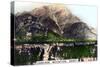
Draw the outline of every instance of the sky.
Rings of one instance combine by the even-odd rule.
[[[97,7],[93,6],[89,6],[77,5],[67,5],[67,6],[71,11],[73,14],[77,16],[83,21],[89,25],[95,28],[97,28]]]
[[[97,28],[97,7],[93,6],[79,5],[65,5],[67,9],[68,8],[72,13],[73,14],[79,17],[82,21],[86,23],[90,26],[91,26],[95,28]],[[15,14],[18,12],[30,11],[34,9],[35,8],[45,5],[48,5],[48,3],[40,3],[26,2],[15,2]]]

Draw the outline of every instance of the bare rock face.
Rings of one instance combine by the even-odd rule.
[[[73,38],[86,39],[96,39],[96,34],[92,31],[91,30],[86,23],[80,22],[78,22],[73,24],[68,28],[66,29],[65,27],[64,34],[63,33],[64,37],[69,38]]]
[[[35,8],[35,9],[29,12],[25,12],[21,14],[15,16],[16,23],[15,27],[16,25],[16,32],[18,32],[22,30],[23,31],[26,33],[27,32],[31,32],[35,34],[40,32],[44,32],[49,31],[49,30],[54,32],[58,34],[67,38],[83,38],[81,39],[87,38],[91,38],[96,39],[96,35],[95,30],[94,28],[90,28],[87,24],[82,21],[76,16],[73,15],[68,8],[67,8],[63,5],[58,4],[54,5],[51,5],[43,6],[39,8]]]
[[[49,28],[52,28],[54,26],[56,26],[56,28],[59,28],[55,30],[53,29],[55,28],[51,29],[55,31],[54,32],[61,34],[63,31],[62,31],[64,27],[64,26],[68,21],[68,20],[71,16],[71,12],[69,11],[70,10],[64,7],[66,6],[57,4],[55,5],[53,5],[43,6],[39,8],[34,9],[32,12],[29,12],[34,16],[41,17],[40,22],[43,22],[44,23],[46,19],[46,23],[48,24],[48,23],[52,25],[52,20],[53,22],[53,26],[52,27]],[[50,20],[51,20],[51,21],[50,22]],[[55,24],[56,25],[54,25],[54,24]]]

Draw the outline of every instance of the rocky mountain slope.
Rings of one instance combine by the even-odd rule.
[[[47,32],[50,31],[54,32],[55,33],[60,35],[61,36],[68,38],[77,38],[81,39],[79,38],[84,39],[96,39],[97,33],[94,31],[97,31],[93,28],[90,28],[85,22],[80,20],[80,18],[72,14],[72,12],[67,8],[63,5],[50,5],[46,6],[41,6],[40,8],[36,8],[29,12],[25,12],[18,14],[15,15],[15,31],[16,33],[14,34],[26,35],[27,33],[31,33],[33,35],[44,33],[42,34],[47,35]]]

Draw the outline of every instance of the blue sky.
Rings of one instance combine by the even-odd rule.
[[[66,5],[66,6],[72,13],[73,14],[79,17],[82,21],[86,23],[90,26],[95,27],[93,28],[97,28],[97,7],[93,6],[77,5]],[[30,11],[34,8],[39,7],[45,5],[49,5],[45,3],[40,3],[26,2],[15,2],[15,13],[20,12],[26,11]]]

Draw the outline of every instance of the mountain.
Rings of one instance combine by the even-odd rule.
[[[79,19],[80,18],[72,14],[72,12],[67,8],[63,5],[55,4],[57,5],[52,5],[42,6],[38,8],[33,9],[32,11],[28,12],[19,13],[15,15],[15,32],[16,32],[15,34],[19,35],[26,36],[27,33],[31,33],[34,37],[36,35],[40,35],[42,34],[47,35],[48,32],[51,31],[62,36],[66,38],[72,38],[87,39],[96,39],[97,33],[96,33],[94,28],[90,27],[84,22]]]
[[[95,31],[91,31],[94,29],[90,29],[86,23],[80,22],[79,22],[72,24],[69,28],[65,28],[64,31],[64,35],[63,33],[64,37],[69,38],[75,38],[78,39],[76,38],[81,39],[96,39],[96,33],[93,32]]]

